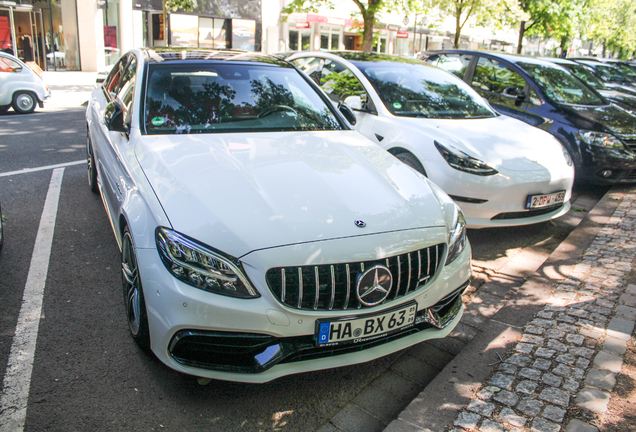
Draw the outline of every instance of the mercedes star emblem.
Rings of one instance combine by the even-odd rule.
[[[392,286],[392,276],[390,271],[385,267],[381,265],[376,265],[363,273],[358,280],[356,292],[357,297],[360,303],[365,306],[373,306],[382,303],[388,296]]]

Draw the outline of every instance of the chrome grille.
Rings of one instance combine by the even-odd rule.
[[[269,269],[266,274],[266,281],[271,291],[278,300],[285,305],[296,309],[307,310],[338,310],[357,309],[362,307],[355,292],[358,277],[367,269],[379,264],[388,268],[392,275],[393,281],[390,292],[383,304],[390,302],[425,287],[433,278],[445,253],[445,244],[439,244],[420,250],[384,259],[342,264],[326,264],[314,266],[282,267]]]

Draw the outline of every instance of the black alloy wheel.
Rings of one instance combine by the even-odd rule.
[[[122,285],[128,323],[131,334],[136,343],[142,348],[146,349],[150,347],[150,341],[148,321],[144,298],[135,251],[130,231],[127,226],[123,231],[122,246]]]
[[[89,186],[92,192],[98,194],[99,190],[97,182],[97,170],[93,153],[92,143],[91,142],[89,133],[87,131],[87,168],[88,180]]]

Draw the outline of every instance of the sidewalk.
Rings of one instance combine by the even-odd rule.
[[[530,277],[507,301],[499,305],[489,304],[489,297],[480,292],[467,307],[466,317],[478,330],[461,351],[384,431],[389,432],[493,431],[584,432],[598,431],[603,421],[636,322],[636,187],[619,186],[613,188],[549,258],[534,276]],[[475,321],[475,303],[486,313],[481,323]],[[617,430],[634,430],[624,420]]]
[[[42,74],[43,81],[48,85],[51,92],[51,98],[44,102],[44,109],[41,111],[55,111],[73,108],[81,108],[88,101],[92,92],[95,88],[96,72],[79,72],[65,71],[61,72],[47,71]]]

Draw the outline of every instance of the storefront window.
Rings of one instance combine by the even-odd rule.
[[[199,47],[221,49],[228,48],[229,44],[229,33],[227,30],[229,26],[230,20],[214,18],[209,18],[199,17]]]
[[[77,24],[77,9],[76,0],[69,0],[62,3],[54,0],[33,0],[33,6],[42,10],[43,22],[45,31],[43,35],[40,33],[36,37],[46,53],[47,68],[50,70],[80,70],[79,42]],[[19,29],[16,26],[16,38]]]
[[[311,36],[311,31],[307,29],[308,30],[289,30],[289,49],[295,51],[305,51],[310,50]]]
[[[197,47],[199,38],[199,17],[193,15],[170,14],[170,42],[171,46],[180,47]]]
[[[250,20],[234,19],[232,22],[232,48],[241,50],[252,51],[256,50],[255,36],[256,32],[256,21]]]
[[[103,15],[104,29],[104,48],[105,64],[106,66],[114,64],[120,58],[119,39],[119,5],[117,0],[109,0],[104,3]]]
[[[326,50],[336,50],[340,49],[340,38],[341,28],[339,27],[320,26],[320,48]]]

